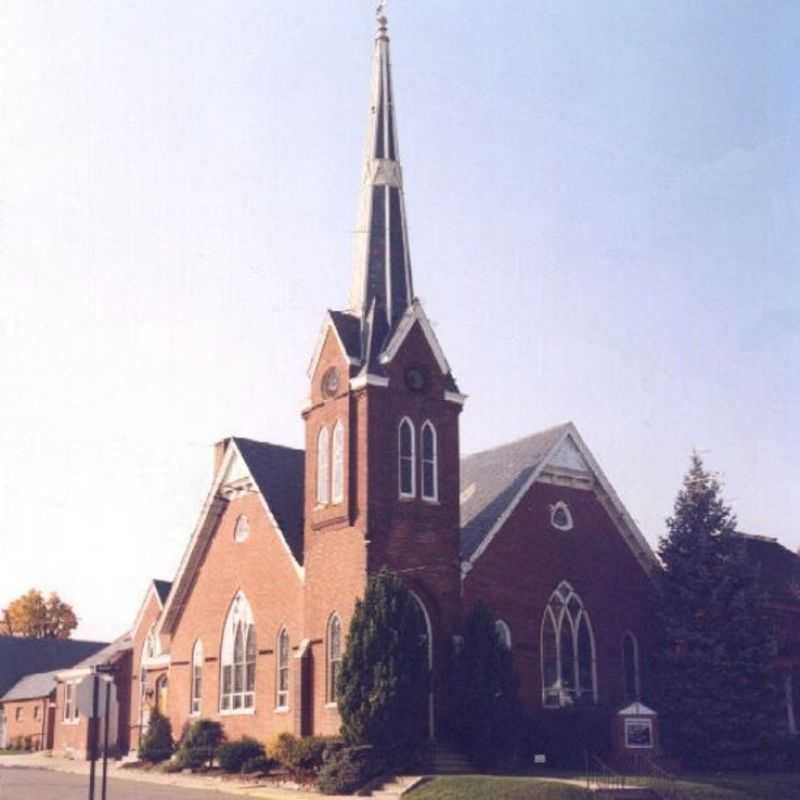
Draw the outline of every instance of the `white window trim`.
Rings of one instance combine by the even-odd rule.
[[[510,651],[512,650],[513,641],[510,627],[506,621],[502,619],[497,619],[495,622],[495,630],[503,646]]]
[[[64,706],[62,723],[66,725],[78,725],[80,717],[77,707],[77,688],[78,682],[70,681],[64,684]],[[70,700],[68,705],[67,698],[67,690],[69,686],[70,692]],[[71,715],[67,716],[68,707]]]
[[[236,627],[242,625],[244,638],[243,687],[247,685],[247,636],[251,629],[254,636],[256,636],[255,677],[257,681],[257,637],[254,618],[251,607],[244,593],[239,591],[234,597],[226,614],[220,648],[218,686],[218,707],[220,715],[255,714],[257,692],[254,685],[253,691],[247,691],[245,687],[240,693],[232,691],[227,694],[230,698],[231,708],[223,708],[224,692],[224,668],[230,666],[232,670],[231,681],[235,681],[234,664]],[[237,695],[241,696],[242,704],[239,708],[233,708],[233,698]],[[248,696],[252,696],[252,704],[248,706],[243,705]],[[236,613],[236,618],[231,617]]]
[[[290,683],[291,679],[290,666],[291,660],[289,648],[288,630],[284,625],[279,632],[276,641],[276,681],[275,685],[276,693],[276,703],[275,708],[276,712],[283,713],[289,711],[290,691],[291,690]],[[287,658],[286,663],[287,681],[287,685],[285,702],[281,703],[280,677],[282,668],[281,663],[281,640],[285,633],[287,640]]]
[[[560,687],[562,676],[561,651],[561,627],[565,620],[569,602],[574,594],[580,605],[580,610],[573,622],[570,612],[570,622],[573,645],[574,672],[578,697],[591,689],[593,703],[598,704],[598,691],[595,636],[590,616],[580,596],[567,581],[561,581],[549,597],[540,625],[540,671],[542,686],[542,707],[546,709],[561,708],[570,705],[568,693]],[[544,645],[544,631],[545,621],[548,615],[552,619],[556,646],[556,667],[557,681],[553,686],[545,686]],[[592,686],[585,690],[581,685],[579,640],[580,628],[583,619],[586,623],[590,641]],[[551,606],[553,599],[557,594],[563,604],[557,620]],[[555,690],[559,691],[558,703],[548,702],[548,695]],[[566,600],[562,599],[563,591],[567,591]]]
[[[429,502],[438,503],[439,496],[438,433],[436,428],[430,420],[426,420],[421,427],[420,438],[420,478],[422,499]],[[425,493],[425,463],[432,463],[433,475],[433,494],[429,495]],[[433,456],[431,461],[426,462],[425,457],[424,437],[426,429],[431,431],[433,444]]]
[[[331,460],[332,464],[331,475],[331,500],[332,504],[339,504],[343,502],[344,496],[344,427],[341,420],[337,420],[333,430],[332,441],[331,445],[332,455]]]
[[[625,747],[628,749],[639,749],[652,750],[654,746],[653,737],[653,723],[652,719],[647,719],[637,718],[635,719],[625,719],[624,731],[625,741]],[[649,729],[649,739],[650,743],[646,745],[636,744],[631,744],[629,738],[629,729],[635,725],[637,726],[644,725]]]
[[[246,514],[240,514],[236,521],[234,528],[234,543],[242,543],[248,540],[250,536],[250,530],[249,521]]]
[[[323,426],[319,431],[317,436],[316,483],[316,502],[318,506],[324,506],[330,504],[330,479],[331,475],[330,464],[330,433],[327,426]]]
[[[550,523],[553,528],[560,531],[568,531],[573,529],[574,523],[571,512],[567,504],[563,501],[558,501],[558,502],[550,506]],[[556,523],[555,517],[558,511],[562,511],[566,514],[567,522],[563,524]]]
[[[406,416],[401,419],[397,428],[398,458],[397,462],[398,468],[398,489],[399,497],[405,499],[416,498],[416,430],[414,424],[410,418]],[[410,428],[411,436],[410,435],[411,449],[410,457],[411,475],[411,488],[410,492],[403,492],[402,480],[403,462],[409,458],[403,455],[402,444],[402,434],[403,426],[407,424]]]

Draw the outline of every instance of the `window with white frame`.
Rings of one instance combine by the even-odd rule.
[[[254,708],[256,664],[256,632],[251,608],[243,593],[239,592],[232,602],[224,628],[221,656],[221,683],[220,710],[230,712],[247,712]]]
[[[336,690],[338,677],[340,671],[342,656],[341,623],[339,616],[334,613],[331,617],[328,624],[327,639],[327,703],[335,703],[337,698]]]
[[[278,637],[276,650],[277,654],[276,697],[276,707],[280,709],[284,709],[288,708],[289,702],[289,668],[290,646],[289,637],[287,629],[283,628],[280,632]]]
[[[332,455],[332,471],[331,500],[333,504],[342,503],[344,492],[344,427],[340,419],[336,424],[333,430]]]
[[[597,703],[597,694],[594,639],[589,616],[580,597],[566,581],[562,581],[552,594],[543,615],[541,631],[541,664],[543,705],[550,708],[568,706],[578,703]]]
[[[415,433],[413,423],[407,418],[403,418],[399,424],[398,433],[398,448],[399,492],[400,497],[414,497],[416,493],[415,458]]]
[[[248,519],[245,514],[242,514],[237,518],[234,530],[234,541],[237,543],[241,543],[247,540],[250,535],[250,528]]]
[[[35,705],[33,709],[33,719],[35,720],[39,720],[40,718],[41,708],[39,705]]]
[[[316,497],[318,505],[325,505],[329,503],[330,479],[330,435],[327,427],[323,427],[319,432],[317,440],[317,478]]]
[[[564,501],[560,501],[550,506],[550,516],[551,526],[562,531],[568,531],[572,529],[574,525],[572,515],[570,509]]]
[[[159,653],[158,641],[155,632],[155,622],[149,629],[145,642],[144,649],[144,659],[150,659],[156,657]]]
[[[511,632],[508,624],[503,619],[498,619],[495,623],[495,629],[498,640],[503,647],[508,650],[511,650],[512,644]]]
[[[202,699],[203,667],[204,657],[202,642],[198,639],[195,643],[192,654],[191,673],[191,706],[190,711],[192,715],[197,715],[201,713]]]
[[[24,719],[24,706],[18,706],[15,711],[15,721],[19,722]]]
[[[436,429],[429,420],[423,424],[421,432],[421,466],[422,496],[424,500],[438,501],[438,445]]]
[[[639,653],[638,641],[632,632],[628,631],[623,635],[623,659],[624,693],[626,702],[631,702],[640,699],[641,691],[640,686]]]
[[[77,707],[76,688],[77,684],[70,682],[64,684],[64,714],[63,718],[65,722],[73,722],[77,721],[79,716]]]

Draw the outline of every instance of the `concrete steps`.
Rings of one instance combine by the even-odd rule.
[[[432,755],[432,766],[434,774],[461,774],[475,772],[474,768],[466,757],[452,746],[446,743],[436,742]]]
[[[396,776],[383,784],[374,788],[371,792],[370,797],[380,800],[396,800],[422,780],[422,776]]]

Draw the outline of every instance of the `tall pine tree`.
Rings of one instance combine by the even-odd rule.
[[[664,566],[660,612],[662,643],[657,660],[657,696],[667,747],[690,763],[735,765],[770,747],[776,728],[778,698],[771,669],[776,647],[762,612],[756,572],[747,562],[743,541],[736,534],[736,518],[721,497],[719,481],[706,471],[698,454],[694,454],[675,503],[673,515],[667,519],[668,534],[660,540],[659,553]]]

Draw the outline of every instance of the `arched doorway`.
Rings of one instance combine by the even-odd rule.
[[[162,715],[166,716],[168,712],[167,702],[168,700],[168,678],[166,674],[162,674],[157,679],[155,685],[155,707]]]
[[[435,735],[435,708],[433,678],[434,659],[433,654],[433,631],[430,616],[424,603],[417,593],[410,589],[410,594],[415,601],[415,604],[419,613],[419,624],[421,635],[425,637],[427,647],[428,667],[430,678],[429,690],[427,706],[428,717],[427,721],[428,737],[433,739]]]

